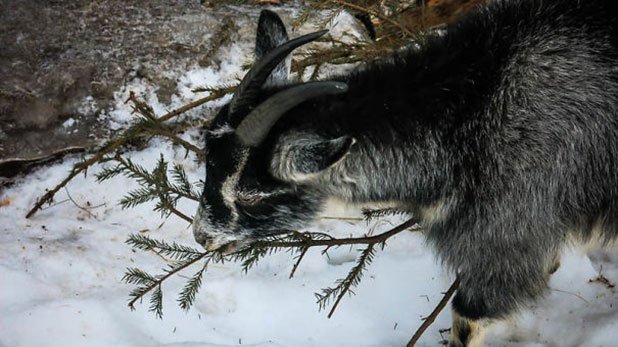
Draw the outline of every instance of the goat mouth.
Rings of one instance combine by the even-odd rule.
[[[257,238],[253,238],[249,237],[240,239],[232,240],[225,240],[214,238],[208,237],[203,240],[202,245],[208,252],[215,252],[219,253],[223,255],[228,255],[239,251],[264,238],[264,237]],[[273,234],[270,236],[279,236],[288,235],[296,231],[294,230],[283,230]]]
[[[237,241],[233,241],[225,243],[216,243],[216,242],[205,244],[203,245],[206,250],[210,252],[215,252],[219,253],[223,255],[227,255],[233,253],[237,251],[242,247],[242,243]]]

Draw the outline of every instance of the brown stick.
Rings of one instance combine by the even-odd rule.
[[[169,138],[172,142],[182,146],[188,151],[192,151],[200,158],[204,159],[204,151],[200,148],[182,139],[169,130],[158,129],[151,131],[151,134]]]
[[[353,238],[336,239],[312,240],[311,239],[300,241],[269,241],[265,243],[265,247],[276,247],[280,248],[293,247],[313,247],[326,246],[330,247],[335,246],[359,244],[375,244],[386,241],[390,237],[407,229],[417,224],[418,224],[418,219],[412,218],[392,229],[386,232],[374,236],[370,236]]]
[[[434,322],[438,315],[443,309],[449,301],[459,286],[460,282],[459,278],[456,278],[447,291],[444,295],[442,299],[434,309],[428,317],[426,317],[424,321],[420,327],[416,331],[409,342],[408,341],[407,347],[413,347],[418,341],[428,327]]]

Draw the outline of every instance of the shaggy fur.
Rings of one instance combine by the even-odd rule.
[[[448,28],[446,35],[430,37],[421,47],[371,64],[353,74],[334,78],[349,85],[347,94],[311,99],[288,112],[271,130],[265,142],[256,148],[242,148],[232,132],[208,138],[208,178],[194,230],[197,241],[205,245],[243,239],[248,241],[298,228],[312,221],[327,197],[333,196],[352,202],[386,202],[424,218],[428,241],[446,265],[459,274],[462,283],[453,301],[457,331],[470,341],[478,339],[467,332],[479,330],[477,320],[503,318],[542,294],[561,247],[574,238],[583,242],[598,236],[605,242],[618,238],[618,4],[613,0],[506,0],[496,1]],[[225,107],[215,122],[216,127],[230,126]],[[262,90],[262,99],[285,87]],[[454,334],[451,346],[467,345]],[[223,194],[221,189],[230,178],[236,181]],[[473,321],[467,329],[457,322]]]

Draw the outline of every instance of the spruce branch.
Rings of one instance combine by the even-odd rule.
[[[198,291],[202,284],[203,277],[210,261],[217,261],[222,262],[226,260],[241,262],[242,269],[245,273],[256,264],[262,257],[284,250],[290,250],[299,253],[290,275],[292,277],[307,251],[313,247],[324,247],[328,248],[344,245],[362,244],[367,246],[358,259],[357,264],[350,272],[346,278],[337,281],[335,287],[324,289],[321,294],[317,294],[321,309],[334,299],[334,305],[329,314],[330,318],[345,294],[353,294],[352,288],[360,283],[363,272],[373,259],[377,245],[384,245],[389,238],[417,224],[417,219],[411,219],[379,235],[353,238],[343,238],[339,239],[323,233],[308,232],[304,233],[296,232],[280,236],[276,236],[257,241],[233,253],[225,255],[216,251],[202,251],[173,242],[169,243],[151,238],[141,234],[131,234],[126,243],[136,249],[144,251],[151,251],[160,256],[171,258],[173,262],[165,268],[163,274],[154,276],[135,268],[129,268],[122,279],[127,283],[138,286],[129,294],[130,298],[129,307],[134,309],[134,304],[148,293],[152,292],[150,299],[150,310],[160,318],[162,314],[162,283],[173,275],[200,261],[204,261],[202,267],[190,278],[181,291],[178,298],[179,306],[186,311],[192,306]]]
[[[207,251],[175,262],[164,269],[164,274],[155,277],[144,272],[138,269],[128,269],[123,278],[123,281],[130,284],[136,284],[139,286],[129,294],[131,299],[127,305],[133,310],[135,309],[135,303],[143,298],[149,292],[153,291],[150,300],[150,311],[155,312],[158,318],[162,318],[162,293],[161,284],[166,280],[172,276],[203,259],[213,255]],[[188,303],[185,303],[184,306],[192,306]],[[200,278],[199,284],[202,283]]]
[[[355,294],[352,290],[353,287],[357,287],[360,283],[365,269],[373,260],[375,253],[374,244],[372,243],[367,246],[357,261],[357,264],[353,267],[345,278],[336,281],[337,286],[324,289],[323,288],[321,293],[316,293],[315,295],[320,309],[324,309],[334,297],[334,303],[327,317],[331,318],[343,297],[347,294],[351,295]]]
[[[100,174],[96,176],[99,182],[110,178],[118,174],[122,174],[137,181],[140,185],[140,187],[129,192],[120,200],[120,205],[124,208],[130,208],[153,200],[158,199],[156,204],[154,210],[159,212],[164,216],[168,216],[174,214],[192,224],[193,219],[175,208],[178,200],[182,198],[199,201],[199,196],[193,189],[187,178],[186,174],[180,165],[175,165],[172,170],[168,170],[168,163],[161,154],[160,158],[151,173],[143,167],[135,163],[130,159],[126,159],[117,154],[113,157],[107,159],[107,161],[116,161],[118,164],[114,167],[103,170]],[[168,171],[176,183],[171,183],[167,177]]]
[[[281,248],[300,247],[336,246],[363,244],[367,245],[374,244],[383,243],[391,237],[401,232],[418,224],[418,219],[413,218],[387,231],[377,235],[371,236],[344,238],[340,238],[324,237],[317,239],[310,237],[304,240],[279,239],[271,241],[264,241],[263,247]],[[313,236],[314,235],[323,235],[325,234],[307,233],[301,233],[301,235]]]
[[[159,283],[154,289],[150,299],[150,304],[149,311],[154,312],[157,317],[157,318],[162,319],[163,311],[163,296],[161,286]]]
[[[352,288],[356,287],[360,282],[364,270],[371,262],[375,253],[375,246],[379,245],[384,247],[386,241],[391,237],[418,224],[418,219],[413,218],[385,232],[374,236],[366,236],[354,238],[334,238],[329,235],[321,233],[302,233],[296,232],[280,237],[276,237],[256,242],[234,254],[234,261],[242,261],[243,271],[247,272],[252,267],[263,257],[283,249],[292,249],[299,250],[300,254],[293,266],[290,276],[292,278],[309,247],[324,247],[328,248],[346,245],[362,244],[367,246],[358,258],[356,266],[349,272],[346,278],[338,280],[335,287],[323,289],[321,293],[315,293],[320,310],[324,308],[334,299],[334,304],[327,317],[331,318],[342,299],[346,294],[353,294]]]
[[[202,284],[202,278],[210,261],[206,260],[200,270],[196,272],[183,288],[179,295],[178,301],[179,305],[183,310],[188,311],[192,306],[195,300],[197,294]]]
[[[126,145],[132,140],[143,135],[143,122],[138,122],[130,127],[117,137],[113,138],[107,142],[89,158],[75,164],[67,176],[57,185],[38,198],[34,205],[27,214],[25,218],[30,218],[43,207],[44,204],[52,202],[57,192],[68,184],[73,178],[82,173],[85,173],[89,167],[101,161],[110,153]],[[212,92],[209,96],[196,100],[177,109],[173,110],[162,116],[157,118],[158,123],[164,122],[192,109],[210,101],[219,99],[235,90],[236,86],[232,86]]]
[[[151,238],[142,234],[131,234],[125,243],[136,249],[144,251],[153,250],[159,254],[176,260],[184,260],[198,256],[200,256],[204,253],[194,248],[182,245],[175,242],[171,244]]]

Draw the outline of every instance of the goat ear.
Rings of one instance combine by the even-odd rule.
[[[257,61],[261,60],[266,54],[278,46],[288,41],[289,39],[285,26],[279,16],[274,12],[267,10],[262,10],[259,19],[256,37],[255,53]],[[287,80],[290,71],[291,59],[288,57],[279,64],[273,71],[265,83],[265,85],[273,85]]]
[[[309,180],[321,172],[333,166],[345,157],[356,140],[349,136],[345,136],[333,139],[325,140],[316,136],[290,136],[277,145],[271,164],[271,171],[274,176],[285,181],[300,182]]]

